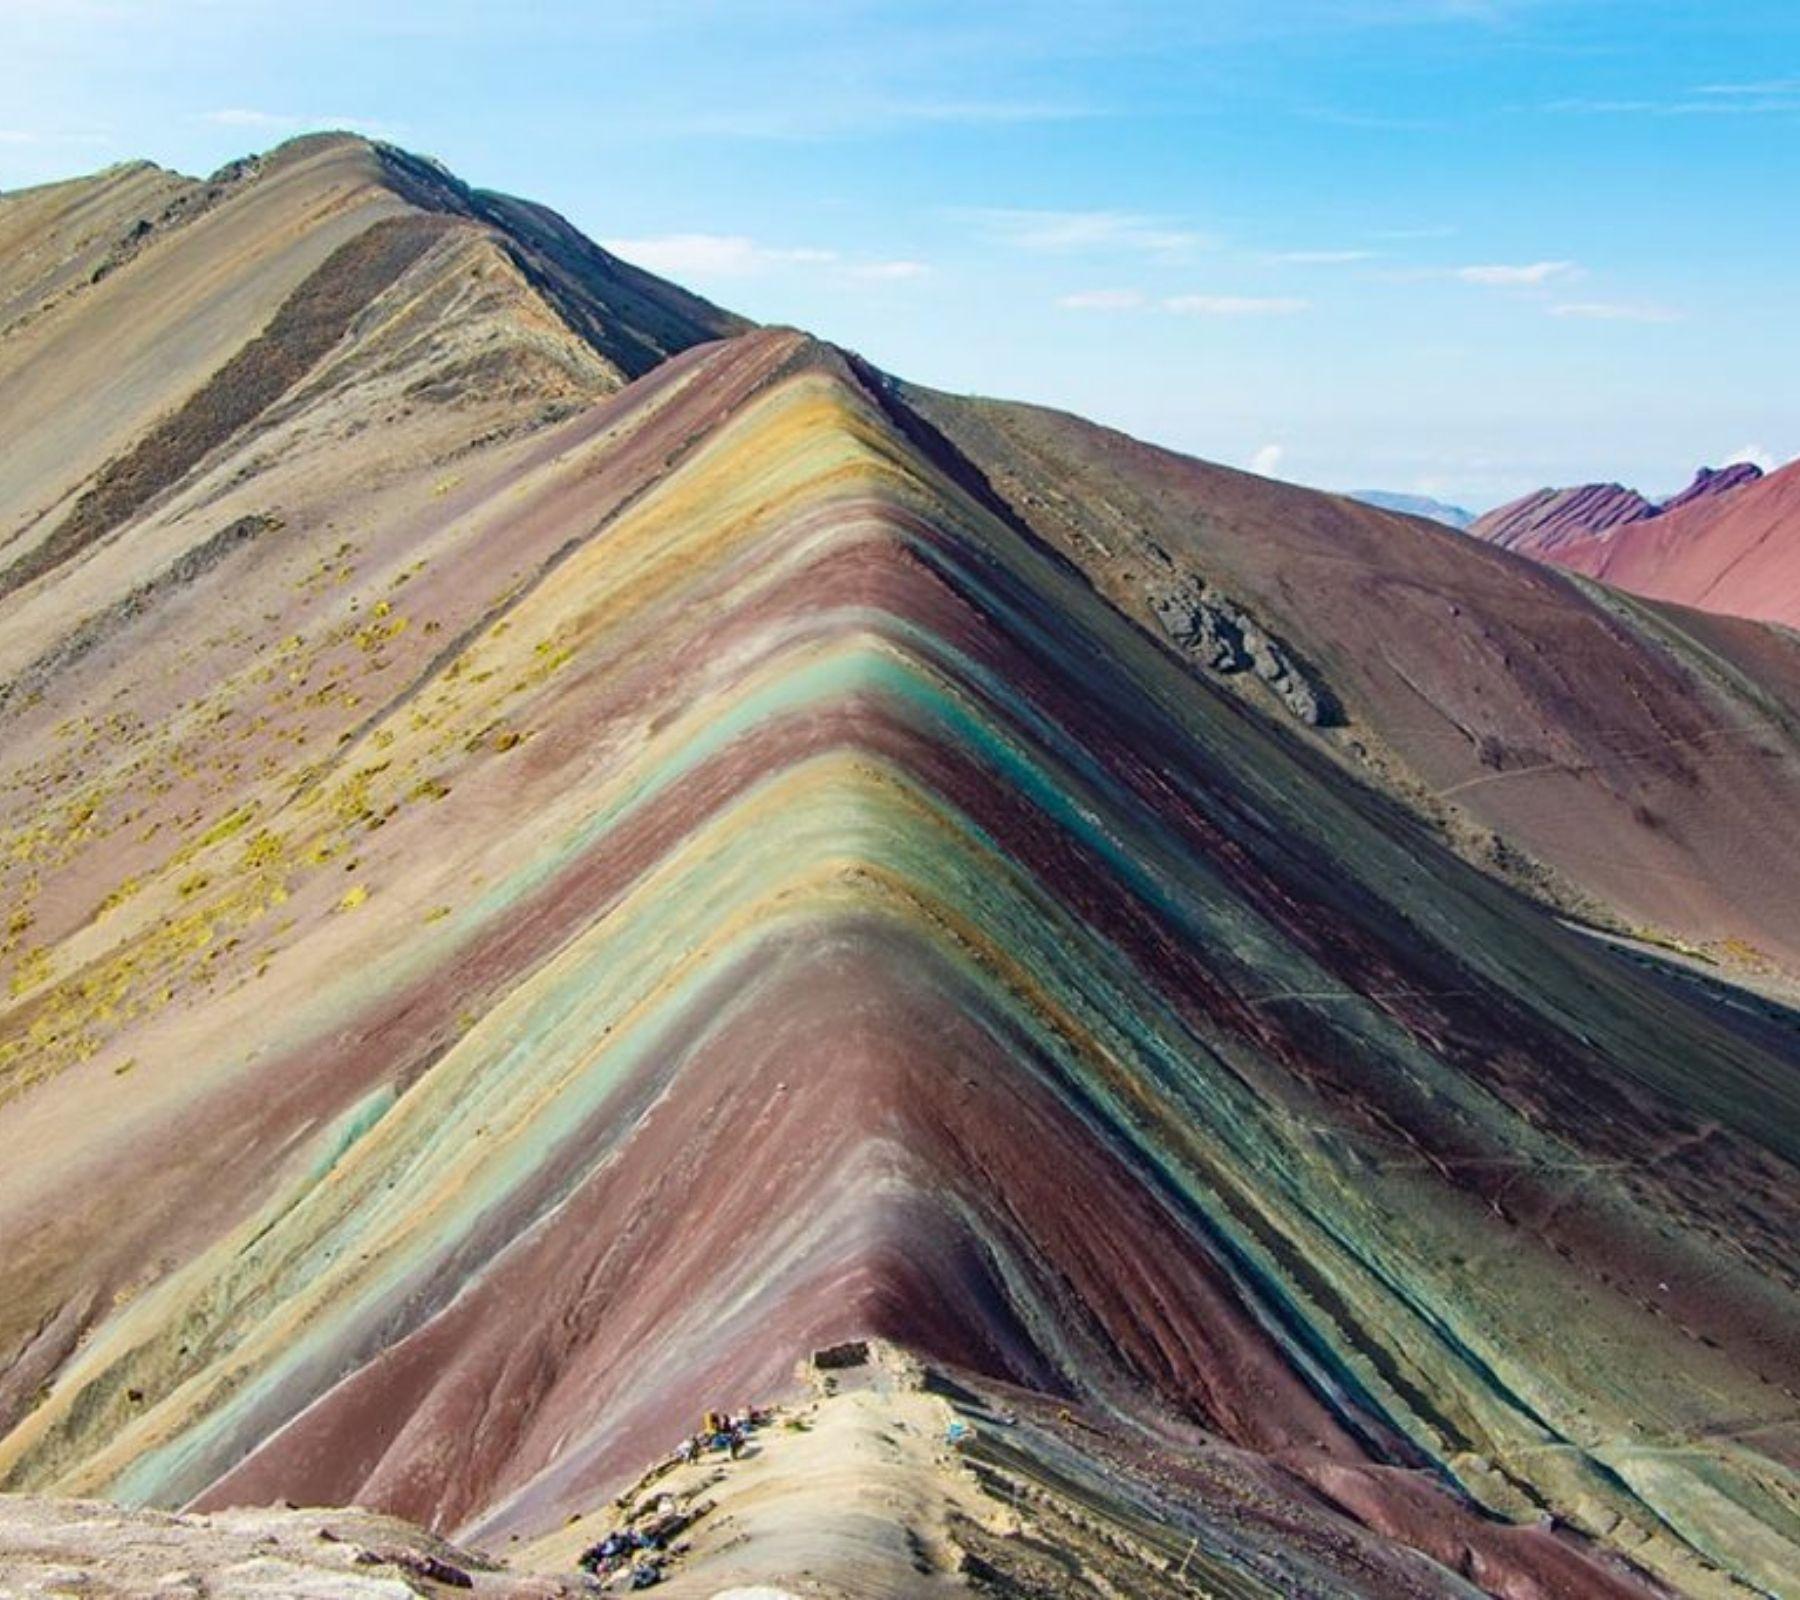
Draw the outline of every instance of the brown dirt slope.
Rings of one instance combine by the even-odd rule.
[[[1716,957],[1765,955],[1791,972],[1800,966],[1800,864],[1786,843],[1800,804],[1800,640],[1746,623],[1709,619],[1573,583],[1551,570],[1424,522],[1178,456],[1061,413],[905,391],[1018,521],[1088,572],[1108,595],[1160,635],[1157,600],[1196,580],[1250,611],[1312,664],[1348,713],[1348,727],[1303,734],[1340,751],[1357,769],[1439,824],[1467,853],[1579,912],[1706,947]],[[1251,671],[1227,681],[1256,684]]]

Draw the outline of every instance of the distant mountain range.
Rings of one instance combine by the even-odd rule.
[[[1686,490],[1662,502],[1652,501],[1636,490],[1617,483],[1594,483],[1565,488],[1541,488],[1482,515],[1473,521],[1469,530],[1482,540],[1528,554],[1547,556],[1561,545],[1637,522],[1652,519],[1682,506],[1729,492],[1762,476],[1759,467],[1744,462],[1716,470],[1702,467]]]
[[[1607,582],[1634,593],[1725,613],[1800,626],[1800,462],[1766,475],[1754,464],[1738,463],[1719,469],[1701,468],[1687,489],[1659,503],[1615,482],[1539,490],[1477,518],[1468,530],[1473,537]]]
[[[1464,508],[1421,495],[1374,490],[1350,491],[1348,497],[1362,503],[1379,508],[1432,520],[1458,530],[1467,530],[1475,520],[1475,515]]]

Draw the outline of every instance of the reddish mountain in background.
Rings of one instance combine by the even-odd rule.
[[[1800,626],[1800,465],[1799,461],[1765,477],[1751,466],[1728,494],[1695,486],[1701,496],[1670,502],[1665,514],[1598,536],[1568,542],[1551,551],[1528,552],[1637,594],[1745,617]]]
[[[1526,554],[1543,555],[1562,543],[1655,514],[1655,505],[1636,492],[1614,482],[1561,489],[1543,488],[1478,517],[1468,531],[1478,539]]]
[[[1618,483],[1593,484],[1561,489],[1543,488],[1476,518],[1469,530],[1474,536],[1507,549],[1561,562],[1558,552],[1567,546],[1627,526],[1658,518],[1687,505],[1726,494],[1761,477],[1760,469],[1749,463],[1734,463],[1719,469],[1701,467],[1689,487],[1660,504]]]

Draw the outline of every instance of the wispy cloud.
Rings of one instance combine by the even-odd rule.
[[[1222,317],[1250,317],[1295,315],[1309,310],[1310,303],[1304,299],[1289,297],[1257,297],[1199,294],[1185,294],[1170,297],[1161,302],[1166,310],[1180,314]]]
[[[1331,107],[1304,107],[1298,114],[1310,121],[1348,129],[1378,132],[1409,133],[1431,131],[1443,128],[1448,124],[1436,119],[1398,116],[1389,113],[1367,112]]]
[[[1756,465],[1764,474],[1773,472],[1778,464],[1776,456],[1761,444],[1752,443],[1744,446],[1730,454],[1719,464],[1723,467],[1742,464]]]
[[[850,258],[833,248],[771,246],[745,236],[693,232],[631,238],[602,239],[604,248],[644,269],[681,280],[709,281],[746,279],[785,269],[827,270],[843,278],[871,282],[898,282],[916,280],[930,275],[929,265],[915,260]]]
[[[1250,471],[1263,477],[1275,477],[1286,451],[1283,445],[1271,442],[1262,446],[1253,453],[1248,464]]]
[[[1463,282],[1484,287],[1519,288],[1534,288],[1580,276],[1582,270],[1572,261],[1561,260],[1516,264],[1477,264],[1452,269],[1453,276]]]
[[[894,124],[1000,125],[1084,119],[1102,114],[1097,107],[1067,101],[964,98],[940,99],[893,99],[869,101],[866,114],[873,120]]]
[[[1552,113],[1595,116],[1710,117],[1743,117],[1800,115],[1800,80],[1785,79],[1756,83],[1707,85],[1661,97],[1601,98],[1576,97],[1552,102],[1541,108]]]
[[[1648,303],[1596,302],[1573,302],[1553,305],[1549,309],[1549,314],[1556,317],[1587,320],[1663,324],[1683,321],[1683,313],[1671,307]]]
[[[0,129],[0,146],[24,148],[46,146],[95,146],[105,144],[110,136],[108,132],[99,128],[32,129],[28,128],[7,127]]]
[[[300,119],[285,115],[247,108],[223,108],[198,114],[198,120],[222,126],[267,129],[287,128],[296,124]]]
[[[1137,289],[1098,289],[1067,294],[1058,297],[1055,303],[1060,309],[1083,312],[1112,312],[1138,310],[1151,310],[1178,315],[1234,318],[1296,315],[1310,309],[1310,301],[1293,297],[1252,296],[1190,293],[1155,298]]]
[[[1129,289],[1101,289],[1070,293],[1058,297],[1055,303],[1060,309],[1082,311],[1108,311],[1137,309],[1147,304],[1147,298],[1141,291]]]
[[[1150,304],[1150,297],[1141,290],[1082,290],[1071,295],[1057,295],[1057,304],[1065,311],[1135,311]]]
[[[1694,93],[1712,96],[1761,96],[1800,95],[1800,76],[1788,76],[1780,78],[1749,82],[1717,83],[1699,86]]]
[[[678,117],[637,118],[634,128],[657,137],[715,138],[801,142],[892,133],[910,128],[1001,127],[1084,119],[1106,114],[1099,108],[1081,103],[1030,99],[918,98],[859,95],[831,98],[800,94],[779,102],[706,109],[684,108]]]
[[[1374,259],[1378,253],[1368,249],[1339,249],[1335,250],[1298,250],[1269,253],[1262,258],[1273,264],[1292,265],[1318,265],[1351,264]]]
[[[245,107],[227,107],[199,113],[194,120],[219,126],[273,135],[289,135],[311,130],[339,130],[360,133],[373,138],[392,139],[405,132],[403,125],[354,115],[299,115]]]
[[[839,260],[836,251],[812,248],[782,248],[763,245],[747,236],[692,232],[633,238],[611,238],[600,241],[607,250],[649,271],[678,277],[711,278],[744,278],[781,266],[828,264]]]
[[[847,269],[850,276],[864,280],[893,282],[916,280],[930,275],[932,269],[924,262],[908,259],[895,259],[853,263]]]
[[[1174,225],[1168,219],[1129,212],[1106,210],[1046,210],[983,208],[965,212],[987,235],[1019,250],[1049,254],[1112,251],[1171,257],[1211,246],[1212,241],[1200,232]]]

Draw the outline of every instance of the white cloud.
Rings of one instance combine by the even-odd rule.
[[[1800,77],[1786,77],[1753,82],[1722,83],[1699,86],[1694,92],[1699,94],[1730,97],[1741,96],[1759,97],[1768,96],[1800,95]]]
[[[926,263],[908,259],[870,261],[856,264],[848,269],[851,276],[870,281],[900,281],[915,280],[930,275],[931,269]]]
[[[297,125],[299,119],[289,116],[245,108],[225,108],[199,114],[199,120],[223,126],[269,129],[287,128]]]
[[[1310,302],[1301,298],[1195,294],[1173,295],[1154,301],[1141,291],[1134,289],[1100,289],[1071,293],[1058,297],[1055,303],[1060,309],[1076,311],[1118,311],[1152,308],[1166,313],[1218,317],[1247,317],[1293,315],[1310,309]]]
[[[1404,133],[1430,131],[1447,127],[1446,123],[1438,119],[1398,116],[1386,113],[1320,106],[1301,109],[1299,115],[1322,124],[1364,131]]]
[[[349,131],[380,139],[392,139],[403,131],[402,125],[353,116],[335,115],[304,116],[243,107],[231,107],[199,113],[195,119],[218,126],[256,131],[273,135],[288,135],[310,130]]]
[[[1376,252],[1364,249],[1343,249],[1339,250],[1300,250],[1272,253],[1264,258],[1272,263],[1294,265],[1324,265],[1357,263],[1375,258]]]
[[[1284,446],[1278,443],[1269,443],[1262,446],[1254,452],[1249,462],[1249,470],[1258,475],[1266,477],[1275,477],[1285,453]]]
[[[1130,289],[1104,289],[1071,293],[1058,297],[1056,304],[1059,308],[1070,310],[1125,310],[1138,308],[1146,305],[1146,298],[1142,292]]]
[[[21,148],[41,146],[100,146],[109,142],[110,131],[98,127],[55,129],[34,129],[11,127],[0,129],[0,146]],[[0,0],[0,13],[4,12],[4,0]]]
[[[889,99],[868,101],[863,114],[873,121],[902,123],[984,125],[1001,125],[1089,118],[1097,114],[1095,107],[1066,102],[966,98],[958,99]]]
[[[1670,307],[1646,303],[1594,302],[1577,302],[1553,305],[1549,313],[1555,317],[1592,320],[1666,324],[1682,320],[1682,313]]]
[[[1539,287],[1554,281],[1564,281],[1580,275],[1580,268],[1571,261],[1541,261],[1522,265],[1493,264],[1465,266],[1454,270],[1454,275],[1463,282],[1488,287]]]
[[[1778,464],[1776,457],[1767,449],[1759,444],[1747,444],[1724,459],[1720,464],[1723,467],[1746,463],[1754,465],[1766,474],[1774,471]]]
[[[997,127],[1083,119],[1105,115],[1104,108],[1064,102],[970,98],[927,99],[872,96],[864,92],[847,91],[836,95],[806,94],[708,110],[685,108],[677,115],[637,119],[635,128],[655,137],[726,138],[800,142],[876,134],[916,126],[932,127],[951,126]]]
[[[634,238],[607,239],[600,241],[607,250],[649,271],[679,277],[708,278],[743,278],[783,265],[815,265],[835,263],[839,258],[836,251],[808,248],[778,248],[762,245],[747,236],[713,234],[696,232]]]
[[[694,232],[643,237],[605,239],[600,242],[609,251],[646,270],[685,281],[741,280],[784,269],[822,270],[843,279],[867,282],[911,282],[929,276],[931,269],[925,262],[907,259],[847,259],[837,249],[768,246],[746,236]]]
[[[1769,115],[1792,116],[1800,114],[1800,83],[1772,82],[1764,84],[1720,85],[1701,87],[1682,97],[1663,99],[1567,99],[1551,103],[1543,108],[1552,113],[1586,115],[1638,115],[1667,118],[1761,116]]]
[[[989,209],[966,212],[988,233],[1011,247],[1036,253],[1051,254],[1111,250],[1158,256],[1177,256],[1208,246],[1211,242],[1201,233],[1169,225],[1168,220],[1136,213],[1101,210],[1085,211]]]
[[[1196,294],[1186,294],[1167,298],[1160,303],[1166,310],[1180,314],[1232,317],[1275,316],[1298,314],[1309,309],[1309,302],[1303,299],[1287,297],[1254,297]]]

